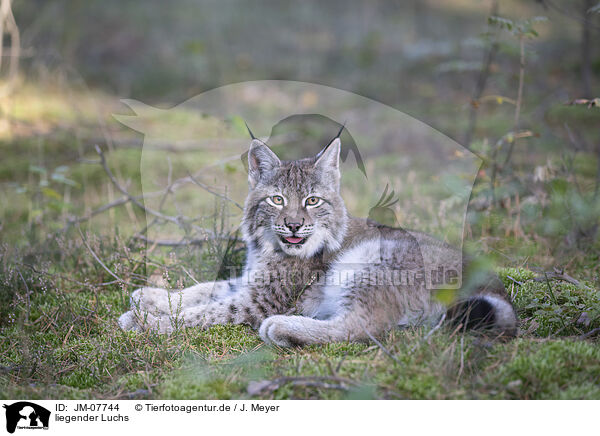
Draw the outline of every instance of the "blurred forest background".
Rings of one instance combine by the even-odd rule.
[[[159,383],[165,376],[159,362],[175,362],[190,350],[209,349],[200,343],[145,342],[145,347],[164,346],[158,358],[130,354],[143,343],[118,345],[123,360],[117,363],[100,337],[121,338],[114,320],[127,306],[129,292],[153,277],[165,286],[180,287],[203,278],[190,273],[196,263],[211,266],[209,257],[224,253],[240,265],[244,248],[228,236],[205,243],[150,244],[152,270],[146,270],[149,256],[143,230],[147,225],[139,174],[143,136],[113,120],[111,113],[131,113],[119,100],[128,98],[166,109],[213,87],[242,81],[272,79],[305,81],[347,90],[383,102],[426,123],[478,154],[484,160],[471,199],[465,237],[469,248],[503,269],[503,278],[519,307],[524,330],[531,338],[573,336],[596,337],[600,323],[600,101],[600,6],[596,0],[522,0],[300,1],[296,2],[192,0],[163,1],[1,0],[2,46],[0,61],[0,324],[4,344],[0,346],[0,380],[8,393],[17,396],[118,396],[133,390],[143,396],[178,396],[177,391]],[[520,378],[512,373],[506,380],[489,382],[480,392],[481,398],[502,390],[508,398],[556,397],[568,382],[561,374],[554,390],[544,394],[534,382],[527,394],[497,387]],[[431,390],[395,385],[395,392],[424,398],[465,397],[458,379],[467,372],[463,358],[456,384]],[[199,395],[225,397],[238,394],[203,384]],[[582,368],[582,387],[600,369]],[[600,395],[597,390],[576,392],[581,397]],[[598,356],[597,342],[583,355]],[[253,343],[234,347],[237,351],[259,346]],[[81,356],[102,349],[94,359]],[[43,356],[54,348],[53,362]]]

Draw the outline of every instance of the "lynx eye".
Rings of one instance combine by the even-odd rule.
[[[305,201],[305,205],[308,206],[316,206],[320,204],[321,203],[321,199],[319,197],[313,196],[308,198]]]
[[[284,204],[284,200],[282,196],[276,195],[271,197],[270,198],[271,202],[275,205],[279,206]]]

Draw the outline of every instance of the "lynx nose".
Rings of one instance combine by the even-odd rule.
[[[303,226],[304,222],[304,217],[302,220],[302,223],[296,222],[287,222],[284,218],[284,223],[288,229],[294,233],[296,232]]]

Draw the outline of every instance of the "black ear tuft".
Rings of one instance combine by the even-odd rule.
[[[250,135],[251,139],[253,139],[253,140],[257,139],[253,134],[248,125],[246,121],[244,121],[245,124],[247,128],[248,132]]]

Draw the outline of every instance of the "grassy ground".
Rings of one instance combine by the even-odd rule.
[[[170,398],[174,399],[287,398],[322,398],[499,399],[600,398],[600,347],[596,341],[584,338],[585,333],[600,326],[598,292],[559,281],[535,282],[532,271],[506,268],[499,270],[519,310],[523,334],[510,342],[491,342],[484,338],[443,329],[431,333],[424,327],[389,332],[381,345],[341,343],[290,350],[275,349],[265,346],[255,332],[244,326],[216,326],[206,331],[187,329],[170,336],[124,332],[117,327],[116,319],[127,307],[128,288],[111,282],[111,277],[92,260],[86,259],[84,247],[75,243],[68,255],[58,254],[65,273],[53,273],[54,267],[42,264],[35,270],[26,266],[27,259],[13,259],[17,268],[3,271],[2,295],[6,299],[11,291],[18,300],[3,302],[0,354],[0,398]],[[131,278],[139,260],[115,257],[108,266]],[[94,246],[98,255],[107,259],[119,247],[106,241]]]
[[[550,197],[550,209],[531,208],[537,204],[524,205],[516,214],[515,202],[474,217],[468,229],[480,250],[492,255],[500,266],[499,272],[520,314],[522,334],[510,342],[492,342],[485,338],[444,329],[414,328],[389,332],[379,345],[343,343],[287,350],[266,347],[254,331],[242,326],[215,326],[209,330],[187,329],[168,337],[150,333],[140,334],[120,331],[115,320],[128,308],[130,291],[157,277],[173,289],[193,284],[189,270],[201,281],[216,269],[215,254],[224,247],[170,249],[155,247],[150,250],[129,236],[144,223],[145,215],[129,204],[101,213],[82,225],[81,234],[75,226],[66,232],[60,231],[69,216],[80,216],[119,197],[96,161],[92,144],[106,137],[136,145],[141,139],[111,124],[99,125],[93,104],[77,97],[77,108],[64,98],[67,93],[25,87],[4,111],[9,125],[0,130],[2,201],[0,264],[0,398],[264,398],[556,399],[561,398],[600,399],[600,347],[596,333],[600,325],[600,311],[597,249],[573,251],[567,257],[557,248],[559,237],[536,227],[556,218],[552,213],[571,193],[557,181],[558,198]],[[107,155],[111,168],[132,194],[139,194],[140,149],[115,146]],[[552,264],[563,264],[579,284],[553,278],[539,280],[540,275],[520,266],[541,266],[547,271]],[[244,247],[230,253],[230,261],[240,266]],[[95,104],[110,106],[112,100],[96,95]]]

